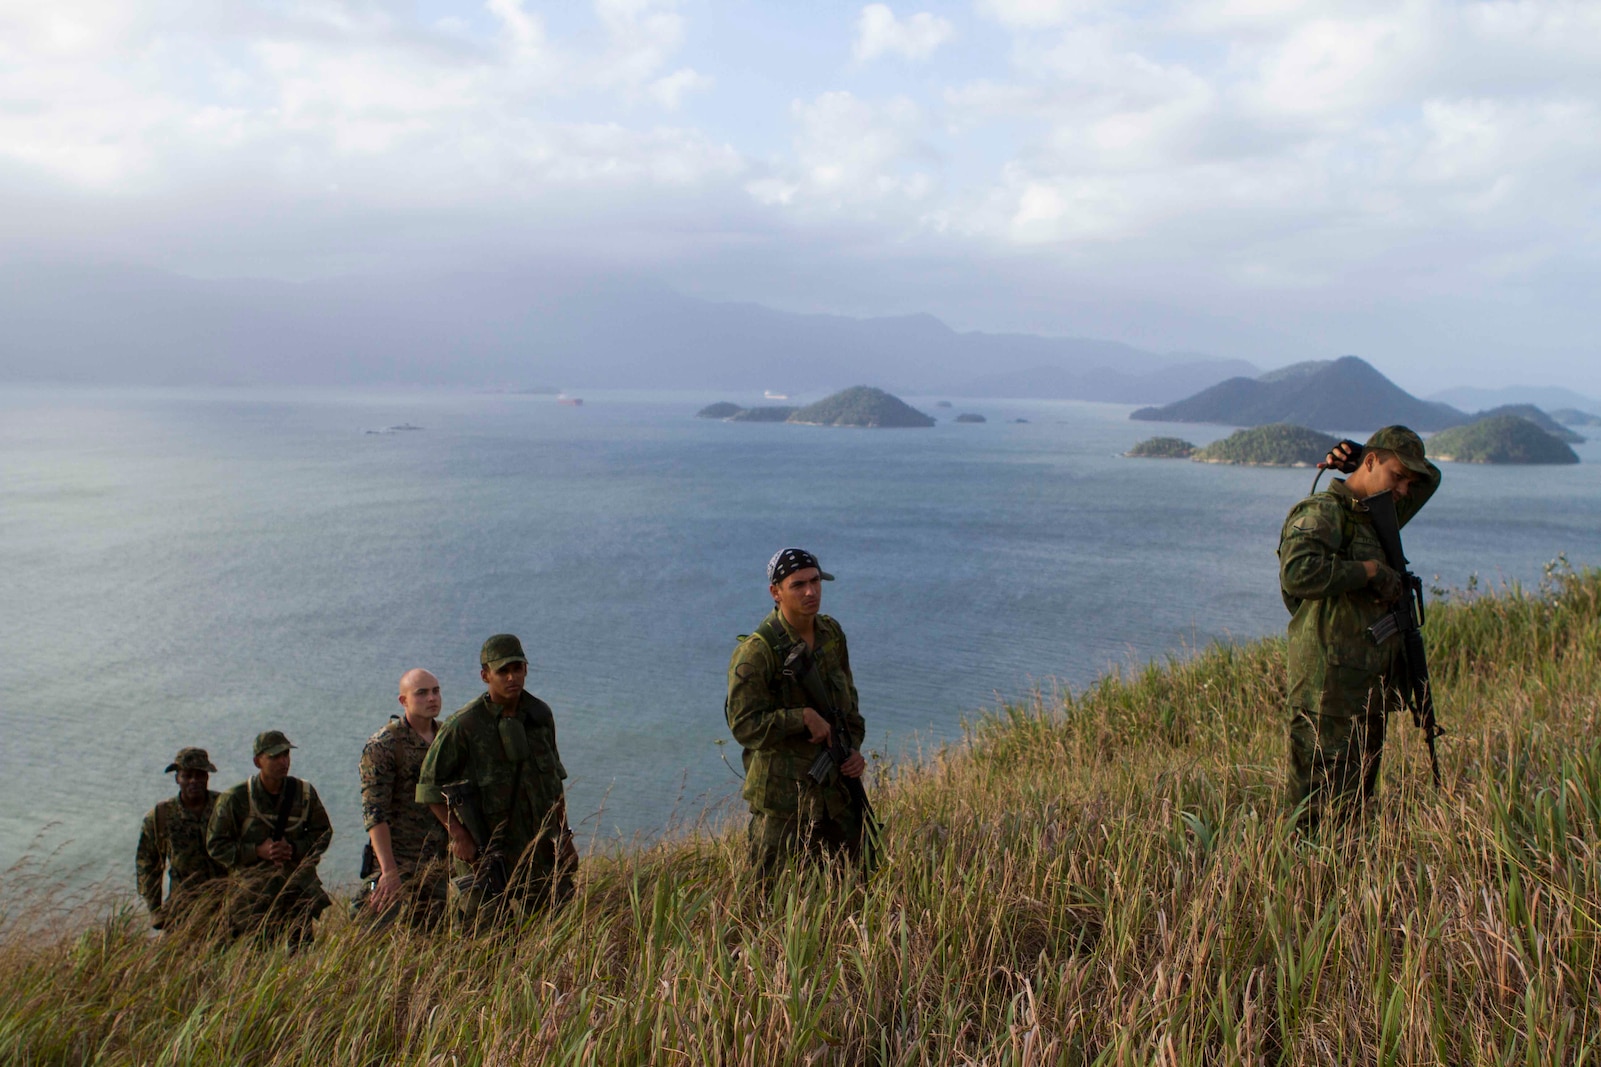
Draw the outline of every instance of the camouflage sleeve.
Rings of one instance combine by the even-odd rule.
[[[753,635],[742,642],[732,657],[729,670],[726,715],[728,725],[735,739],[746,749],[760,749],[773,747],[804,732],[802,708],[779,708],[774,706],[771,681],[777,667],[772,651],[760,637]]]
[[[230,871],[236,870],[245,865],[241,847],[242,814],[239,810],[240,793],[231,791],[219,799],[207,831],[206,850],[215,861]]]
[[[396,772],[393,748],[376,737],[369,740],[364,747],[359,763],[361,807],[364,828],[368,833],[377,825],[392,822],[388,808],[392,798]]]
[[[1330,598],[1360,589],[1367,584],[1366,570],[1360,562],[1338,558],[1342,540],[1342,529],[1336,509],[1340,505],[1331,498],[1315,497],[1305,499],[1293,509],[1285,521],[1278,550],[1281,588],[1286,596],[1302,600]]]
[[[332,835],[331,822],[316,790],[308,781],[303,783],[308,792],[308,805],[304,829],[305,837],[308,843],[304,855],[296,857],[297,861],[316,863],[328,849]]]
[[[1439,468],[1431,462],[1427,462],[1431,474],[1415,478],[1406,497],[1397,500],[1397,514],[1399,525],[1404,527],[1430,499],[1439,488],[1442,478]]]
[[[138,891],[153,914],[161,907],[163,891],[162,882],[166,867],[166,861],[159,848],[157,838],[155,813],[153,809],[144,818],[138,843],[136,857],[136,872]]]
[[[419,771],[419,777],[414,796],[416,802],[424,804],[445,804],[446,800],[439,786],[459,780],[465,761],[459,729],[453,719],[441,727],[425,756]]]

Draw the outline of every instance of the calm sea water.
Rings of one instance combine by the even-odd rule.
[[[723,394],[594,394],[578,409],[541,397],[429,394],[11,391],[0,394],[0,870],[31,854],[81,878],[129,877],[140,816],[172,787],[160,771],[183,744],[209,747],[223,788],[250,774],[249,741],[260,729],[283,728],[298,745],[294,770],[318,786],[336,825],[325,880],[350,882],[362,839],[356,769],[362,742],[389,717],[399,673],[420,664],[441,676],[448,710],[478,694],[477,646],[491,632],[518,632],[534,660],[530,688],[554,706],[574,817],[600,840],[654,833],[727,800],[739,784],[722,760],[724,675],[731,648],[767,612],[764,561],[782,545],[808,546],[840,580],[825,587],[825,608],[846,627],[873,747],[892,755],[957,733],[962,717],[1040,686],[1085,684],[1109,666],[1282,630],[1273,548],[1284,512],[1309,488],[1311,473],[1120,459],[1118,453],[1162,428],[1127,421],[1128,407],[1062,402],[960,401],[933,430],[879,432],[697,421],[692,412]],[[1552,557],[1601,562],[1601,445],[1586,445],[1578,468],[1447,468],[1443,491],[1408,531],[1408,550],[1424,577],[1535,580]],[[425,430],[372,437],[361,431],[405,422]],[[1187,426],[1179,431],[1203,444],[1226,430]],[[949,422],[964,409],[987,414],[984,426]]]

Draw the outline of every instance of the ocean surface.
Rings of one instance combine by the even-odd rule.
[[[349,884],[362,841],[356,768],[363,741],[396,711],[396,679],[422,665],[441,676],[447,712],[478,694],[477,648],[491,632],[519,633],[533,661],[529,687],[553,706],[579,836],[596,844],[647,837],[727,809],[739,785],[722,711],[728,654],[768,611],[764,563],[782,545],[808,547],[839,580],[824,587],[824,608],[846,627],[872,749],[897,759],[959,734],[963,718],[1040,689],[1082,687],[1111,666],[1183,654],[1206,643],[1282,631],[1274,551],[1284,512],[1309,489],[1313,473],[1121,458],[1137,439],[1172,431],[1204,444],[1227,428],[1132,423],[1123,405],[908,399],[942,419],[932,430],[867,431],[696,420],[692,413],[710,401],[761,402],[742,395],[590,393],[580,408],[547,397],[455,393],[7,390],[0,394],[0,871],[26,862],[77,880],[128,879],[141,815],[173,788],[161,770],[184,744],[210,749],[221,789],[249,776],[252,736],[279,727],[295,741],[294,772],[316,785],[336,825],[324,880]],[[1442,491],[1406,532],[1415,570],[1442,585],[1536,580],[1559,552],[1578,564],[1601,562],[1601,444],[1587,444],[1577,468],[1446,467]],[[987,415],[983,426],[951,422],[963,410]],[[402,422],[423,430],[366,434]]]

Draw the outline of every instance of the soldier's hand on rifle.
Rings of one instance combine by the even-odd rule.
[[[464,827],[453,820],[449,828],[450,840],[450,850],[453,856],[465,863],[471,863],[476,859],[478,850],[470,832]]]
[[[817,744],[828,744],[831,739],[831,729],[827,721],[813,709],[808,707],[803,710],[803,725],[809,733],[811,742]]]
[[[1404,593],[1404,586],[1401,576],[1393,569],[1376,561],[1365,561],[1371,564],[1368,585],[1377,600],[1386,605],[1397,602]]]
[[[258,845],[255,850],[258,858],[271,863],[283,864],[293,860],[293,847],[287,840],[267,840]]]
[[[865,770],[865,761],[859,751],[853,751],[840,768],[840,773],[844,776],[850,778],[860,778]]]
[[[1331,469],[1343,474],[1353,473],[1360,464],[1364,446],[1347,439],[1339,442],[1318,465],[1319,469]]]

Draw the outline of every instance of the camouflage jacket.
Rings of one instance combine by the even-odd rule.
[[[849,810],[849,800],[837,779],[821,788],[806,774],[822,747],[811,742],[801,718],[808,703],[798,680],[783,675],[782,666],[787,647],[800,639],[775,608],[754,634],[743,637],[731,657],[725,715],[734,738],[743,746],[746,775],[743,794],[753,812],[777,815],[797,815],[806,819],[839,818]],[[845,634],[837,622],[827,615],[816,616],[814,660],[835,711],[847,727],[850,748],[859,750],[866,733],[851,672]],[[776,649],[766,636],[780,637]]]
[[[1371,591],[1362,562],[1369,559],[1385,563],[1383,551],[1355,494],[1339,479],[1325,491],[1303,499],[1289,512],[1282,529],[1278,551],[1282,600],[1292,615],[1288,628],[1288,694],[1291,707],[1328,715],[1356,715],[1370,705],[1370,693],[1391,670],[1400,647],[1399,638],[1377,647],[1366,630],[1389,609]],[[1432,478],[1416,480],[1407,496],[1396,500],[1397,516],[1403,527],[1437,491],[1441,474],[1431,463]]]
[[[206,847],[207,829],[220,794],[215,791],[208,791],[206,802],[201,812],[191,813],[176,796],[161,802],[144,817],[136,854],[136,871],[138,891],[152,913],[157,912],[163,904],[163,875],[170,876],[170,895],[196,888],[208,880],[226,875],[226,870],[209,856]]]
[[[476,785],[482,815],[490,832],[500,828],[500,838],[507,861],[515,866],[528,846],[538,840],[558,842],[564,825],[559,815],[566,772],[557,751],[553,711],[542,701],[524,691],[513,714],[521,720],[528,744],[528,757],[522,764],[520,793],[513,811],[517,766],[505,753],[498,724],[503,708],[489,701],[487,692],[453,714],[440,729],[423,762],[415,795],[418,803],[446,803],[440,787],[465,780]]]
[[[360,760],[361,799],[364,828],[369,832],[377,825],[388,824],[395,863],[403,876],[410,876],[421,862],[443,856],[448,834],[427,805],[416,800],[416,789],[424,759],[430,746],[410,725],[404,716],[396,716],[366,742]]]
[[[269,863],[257,856],[256,848],[271,837],[276,820],[278,798],[266,792],[258,775],[226,791],[219,799],[208,829],[207,850],[213,859],[263,892],[276,893],[285,887],[317,895],[322,889],[316,866],[329,845],[332,834],[331,823],[314,787],[301,779],[298,795],[286,824],[284,838],[293,848],[293,860],[283,865]]]

